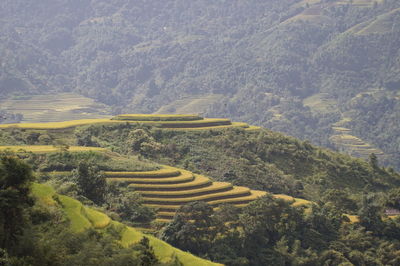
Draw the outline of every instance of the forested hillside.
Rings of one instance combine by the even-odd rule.
[[[400,265],[400,175],[390,168],[382,167],[377,156],[371,155],[368,162],[324,149],[282,134],[243,123],[233,123],[226,119],[208,119],[193,115],[150,115],[130,114],[104,119],[88,119],[62,122],[9,124],[0,126],[0,261],[7,265],[187,265],[216,265],[208,260],[229,265]],[[152,236],[142,234],[140,230],[151,232],[170,246]],[[188,251],[201,259],[183,251]]]
[[[199,112],[211,116],[221,116],[263,126],[365,158],[372,152],[379,155],[382,162],[400,169],[400,107],[399,100],[400,78],[400,2],[395,0],[260,0],[242,1],[238,0],[196,1],[174,0],[136,1],[124,0],[66,1],[58,0],[33,2],[25,0],[3,0],[0,4],[0,51],[1,55],[0,82],[1,98],[42,93],[73,92],[96,99],[112,107],[113,113],[130,112]]]

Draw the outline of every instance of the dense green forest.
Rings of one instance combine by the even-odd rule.
[[[271,128],[319,145],[341,149],[341,145],[332,141],[333,125],[344,127],[385,154],[379,157],[382,163],[400,169],[400,108],[399,104],[400,70],[400,2],[395,0],[323,0],[319,1],[303,0],[242,0],[194,1],[172,0],[136,1],[125,0],[97,1],[49,1],[3,0],[0,6],[0,45],[1,57],[0,80],[1,98],[42,93],[76,92],[111,105],[114,113],[131,112],[149,113],[158,111],[169,112],[179,111],[181,100],[187,105],[186,111],[202,112],[208,116],[221,116]],[[205,99],[199,108],[198,99]],[[350,154],[354,147],[350,145]]]
[[[78,233],[65,232],[65,220],[59,210],[43,206],[29,196],[30,183],[34,180],[31,169],[35,171],[36,181],[50,185],[60,194],[75,198],[88,205],[101,210],[117,221],[133,225],[138,225],[150,222],[157,236],[176,247],[207,259],[230,265],[396,265],[400,263],[400,216],[386,216],[385,211],[389,209],[400,209],[400,175],[392,169],[381,166],[377,157],[372,155],[368,162],[316,147],[310,144],[269,130],[249,131],[238,128],[191,131],[178,131],[164,130],[146,125],[122,123],[118,125],[90,125],[78,127],[68,134],[63,131],[15,129],[3,129],[0,139],[9,144],[60,145],[56,135],[62,136],[65,143],[103,147],[113,151],[104,154],[93,152],[72,153],[68,151],[68,144],[61,145],[59,152],[46,154],[2,152],[0,167],[0,227],[2,231],[0,259],[13,265],[131,265],[161,265],[145,238],[137,245],[122,247],[113,241],[116,233],[113,228],[99,230],[91,229]],[[231,205],[221,205],[216,210],[204,202],[193,202],[181,207],[171,222],[162,224],[155,222],[153,210],[143,205],[140,197],[135,192],[105,181],[103,171],[124,169],[133,170],[154,170],[159,167],[158,163],[178,166],[195,172],[209,175],[215,179],[279,194],[285,194],[311,200],[314,204],[303,206],[293,206],[290,202],[267,195],[239,209]],[[357,215],[359,219],[352,221],[346,214]],[[9,210],[13,213],[12,220],[7,219]],[[180,265],[179,259],[167,265]],[[53,171],[70,171],[64,175]],[[60,200],[62,196],[53,197],[54,201]]]

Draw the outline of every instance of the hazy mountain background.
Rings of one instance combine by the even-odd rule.
[[[379,155],[380,162],[400,168],[400,1],[392,0],[192,0],[106,0],[46,0],[38,1],[16,0],[2,0],[0,4],[0,97],[3,101],[29,95],[71,93],[83,95],[101,102],[108,114],[140,112],[199,113],[206,116],[217,116],[264,126],[302,139],[364,157],[373,152]]]

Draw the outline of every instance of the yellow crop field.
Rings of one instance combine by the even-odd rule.
[[[112,172],[108,171],[103,173],[108,177],[120,178],[125,177],[133,178],[136,177],[146,177],[150,178],[157,177],[172,177],[180,175],[182,173],[177,168],[169,167],[165,167],[163,168],[158,170],[152,171],[130,172]]]
[[[188,171],[182,171],[182,173],[178,176],[171,177],[153,178],[154,177],[147,178],[141,177],[143,178],[132,178],[134,177],[126,178],[118,178],[110,177],[112,178],[107,178],[107,181],[114,182],[136,183],[147,184],[157,183],[160,184],[164,184],[181,183],[187,181],[187,182],[191,181],[195,178],[194,177],[192,173]]]
[[[294,202],[295,201],[294,197],[288,195],[282,194],[273,194],[273,197],[280,199],[282,199],[286,201]]]
[[[205,118],[201,120],[187,121],[165,121],[155,122],[151,121],[147,122],[143,121],[138,121],[145,124],[152,124],[159,125],[159,127],[166,128],[182,128],[201,127],[218,126],[227,125],[231,125],[231,121],[229,119],[219,118]]]
[[[163,202],[158,204],[161,204],[180,203],[182,204],[187,202],[198,201],[207,201],[210,199],[223,197],[232,196],[237,196],[237,197],[249,195],[250,193],[250,189],[246,187],[233,187],[233,189],[228,191],[209,194],[200,196],[183,198],[164,198],[150,197],[146,197],[144,196],[143,198],[146,203],[157,202]]]
[[[112,120],[116,120],[141,121],[187,121],[198,120],[202,120],[203,118],[197,115],[191,114],[121,114],[123,115],[118,115],[112,118]]]
[[[92,124],[107,123],[123,123],[120,121],[114,121],[107,118],[103,119],[89,119],[73,120],[61,122],[36,123],[24,123],[8,124],[4,124],[0,125],[0,129],[3,128],[15,128],[36,129],[63,129],[80,126]]]
[[[312,202],[304,199],[296,198],[295,197],[295,202],[291,205],[295,207],[302,206],[309,206],[313,203]]]
[[[172,212],[163,211],[156,213],[161,216],[174,216],[175,214],[175,212]]]
[[[231,124],[225,125],[219,125],[212,126],[214,125],[208,126],[200,127],[174,128],[165,128],[165,130],[184,131],[188,131],[207,130],[214,130],[232,128],[242,128],[246,129],[250,127],[249,126],[247,123],[237,122],[231,122]]]
[[[285,200],[286,201],[292,202],[292,206],[305,206],[313,204],[311,203],[313,202],[303,199],[299,198],[295,198],[291,196],[283,194],[272,194],[273,197]]]
[[[350,132],[351,130],[351,129],[343,127],[332,127],[333,130],[339,132]]]
[[[61,147],[54,146],[48,145],[22,145],[18,146],[0,146],[0,151],[6,151],[8,150],[14,152],[24,152],[41,153],[61,152]],[[75,146],[72,146],[68,147],[67,151],[72,152],[80,152],[95,151],[102,152],[107,151],[106,149],[97,147],[91,147]]]
[[[245,128],[245,132],[246,131],[256,132],[262,129],[261,127],[257,126],[250,126],[247,128]]]
[[[0,106],[4,109],[12,112],[13,113],[19,113],[23,115],[23,122],[53,122],[79,119],[104,118],[112,116],[106,115],[111,112],[110,107],[78,94],[70,93],[52,93],[52,94],[25,96],[21,97],[13,97],[4,99],[0,99]]]
[[[190,196],[197,193],[207,192],[212,193],[216,190],[219,190],[227,188],[233,188],[232,184],[231,183],[221,182],[213,182],[211,185],[203,188],[194,189],[190,189],[181,191],[145,191],[141,192],[142,195],[151,197],[152,195],[156,197],[157,195],[164,196],[166,195],[171,196],[186,196],[184,195]]]
[[[194,179],[190,182],[177,184],[131,184],[127,186],[130,187],[140,190],[141,188],[146,189],[175,189],[180,188],[184,189],[188,187],[190,187],[202,185],[206,184],[211,183],[210,178],[199,175],[194,175]]]
[[[251,195],[242,197],[232,198],[223,199],[219,200],[215,200],[208,202],[211,205],[216,205],[224,203],[246,202],[249,202],[254,200],[267,194],[267,193],[263,191],[259,191],[251,190]]]
[[[351,215],[345,214],[345,216],[349,218],[350,222],[351,223],[355,223],[359,222],[359,217],[355,215]]]
[[[64,129],[87,125],[96,124],[118,124],[125,123],[146,124],[151,125],[156,127],[167,128],[183,128],[187,127],[189,128],[193,127],[210,126],[230,125],[231,123],[229,119],[211,118],[207,118],[199,120],[167,121],[160,121],[126,120],[113,120],[106,118],[102,119],[89,119],[75,120],[60,122],[34,123],[26,123],[4,124],[0,124],[0,129],[13,128],[36,129],[50,130],[53,129]]]

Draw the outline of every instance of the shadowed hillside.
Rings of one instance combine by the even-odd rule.
[[[399,169],[399,88],[400,84],[399,47],[399,0],[306,0],[196,1],[168,0],[142,1],[115,0],[111,1],[42,1],[34,4],[26,0],[4,0],[0,7],[1,36],[0,49],[4,60],[0,71],[1,109],[24,113],[28,121],[33,114],[40,121],[75,119],[74,109],[60,111],[53,106],[49,112],[29,114],[18,108],[9,108],[10,96],[72,92],[92,98],[110,106],[112,113],[195,112],[211,117],[224,117],[270,128],[330,148],[337,147],[332,126],[344,119],[351,119],[344,127],[349,128],[354,136],[382,153],[381,162]],[[77,110],[89,118],[104,114],[96,106],[90,110]]]

